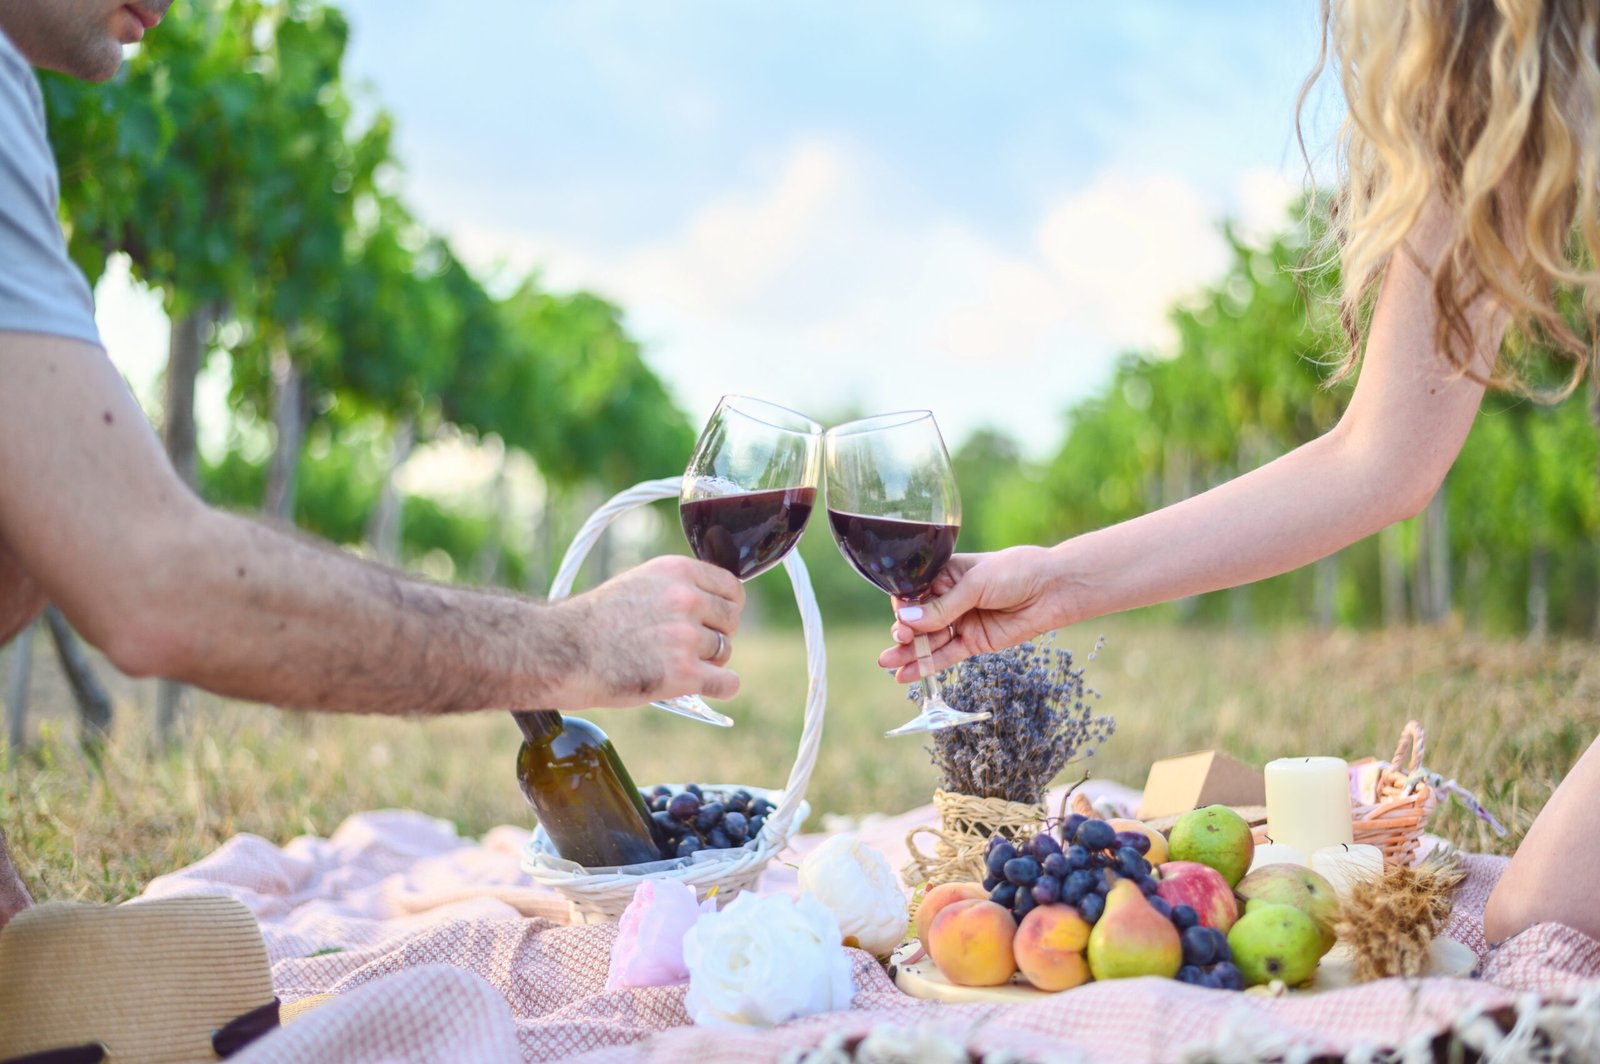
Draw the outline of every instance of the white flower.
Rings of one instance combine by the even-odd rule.
[[[691,979],[685,1007],[696,1023],[713,1026],[771,1026],[801,1016],[848,1008],[854,992],[850,961],[842,946],[842,936],[833,914],[812,896],[804,895],[797,901],[785,895],[759,896],[749,892],[740,894],[721,911],[703,914],[684,938],[684,958]]]
[[[908,908],[906,898],[887,860],[876,850],[865,845],[853,833],[830,837],[804,858],[799,869],[799,882],[801,889],[812,893],[833,912],[846,939],[855,939],[860,948],[881,957],[893,951],[903,940],[908,926]]]

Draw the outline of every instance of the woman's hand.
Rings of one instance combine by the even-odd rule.
[[[911,683],[920,676],[912,642],[916,634],[928,634],[933,669],[939,670],[973,655],[1005,649],[1070,622],[1075,612],[1057,553],[1039,546],[1018,546],[992,553],[955,555],[934,582],[932,600],[914,605],[896,599],[898,621],[890,631],[897,645],[880,654],[878,665],[895,671],[898,682]]]

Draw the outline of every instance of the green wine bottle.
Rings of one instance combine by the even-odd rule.
[[[657,828],[639,792],[604,730],[588,720],[551,711],[513,712],[524,737],[518,756],[517,773],[521,789],[560,858],[588,867],[619,866],[661,860]]]

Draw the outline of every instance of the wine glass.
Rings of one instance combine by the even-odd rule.
[[[880,589],[912,604],[927,598],[934,580],[953,554],[961,518],[959,497],[951,463],[931,411],[917,410],[875,416],[837,426],[827,431],[824,442],[829,523],[838,547],[857,572]],[[943,699],[926,635],[918,634],[914,640],[922,686],[921,710],[915,718],[885,734],[893,736],[922,732],[987,719],[991,714],[967,712],[950,707]]]
[[[797,543],[815,504],[820,477],[822,426],[801,414],[758,399],[731,395],[722,397],[703,430],[684,475],[680,501],[680,520],[692,553],[700,560],[723,568],[744,582],[777,565]],[[712,709],[698,694],[651,703],[655,707],[700,721],[729,728],[734,720]]]

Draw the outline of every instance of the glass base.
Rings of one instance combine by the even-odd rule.
[[[687,695],[667,700],[650,703],[651,707],[681,716],[698,722],[721,727],[732,727],[735,723],[733,719],[713,709],[699,695]]]
[[[990,719],[990,712],[969,712],[957,710],[941,703],[925,707],[918,716],[902,725],[885,733],[886,737],[892,737],[929,732]]]

